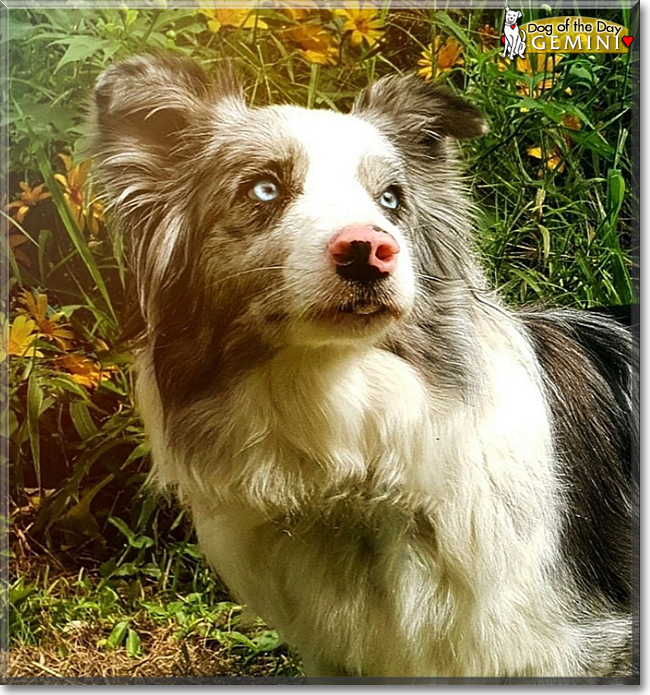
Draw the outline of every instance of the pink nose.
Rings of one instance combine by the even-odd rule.
[[[347,279],[362,282],[368,282],[390,274],[397,268],[397,255],[400,249],[394,238],[386,232],[375,227],[359,225],[353,225],[342,230],[332,238],[329,244],[329,252],[338,274]]]

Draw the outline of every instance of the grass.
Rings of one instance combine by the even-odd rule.
[[[245,674],[252,676],[300,676],[300,664],[282,644],[277,633],[253,617],[244,617],[241,606],[232,601],[217,579],[201,561],[194,545],[186,544],[177,550],[178,560],[194,567],[191,580],[179,583],[169,562],[169,570],[154,579],[135,573],[128,563],[97,565],[91,557],[88,570],[82,561],[66,566],[42,549],[37,555],[14,533],[11,581],[7,590],[10,645],[5,673],[8,678],[43,677],[167,677],[234,676]]]

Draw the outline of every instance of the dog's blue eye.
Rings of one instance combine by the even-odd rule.
[[[398,190],[395,187],[391,186],[384,191],[381,195],[379,201],[381,206],[391,210],[394,210],[398,208],[400,204],[400,198]]]
[[[269,202],[274,200],[280,196],[280,188],[278,184],[271,179],[261,179],[253,184],[249,191],[249,197],[250,197],[261,202]]]

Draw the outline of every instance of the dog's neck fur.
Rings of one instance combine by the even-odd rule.
[[[369,497],[420,494],[423,508],[434,508],[441,489],[461,474],[486,476],[508,488],[523,482],[543,488],[552,483],[539,480],[539,470],[548,471],[550,433],[528,425],[544,415],[545,407],[533,367],[522,358],[530,349],[515,332],[498,335],[492,324],[482,340],[475,340],[475,369],[470,380],[471,396],[442,383],[438,389],[428,389],[418,368],[389,351],[370,345],[357,347],[289,348],[279,351],[219,391],[192,405],[173,412],[164,424],[150,360],[145,351],[140,358],[139,396],[152,440],[159,482],[193,490],[203,489],[209,505],[235,499],[273,516],[279,510],[296,512],[311,499],[321,509],[324,500],[346,490],[363,488]],[[485,461],[463,462],[459,469],[440,469],[456,457],[462,433],[482,428],[477,434],[486,447],[516,451],[520,442],[508,441],[514,437],[528,438],[534,431],[540,442],[524,447],[545,462],[540,468],[534,461],[517,462],[514,471],[487,471]],[[494,309],[477,311],[484,322],[496,323]],[[495,383],[512,383],[512,389],[493,389]],[[476,478],[463,485],[466,490],[476,489]],[[183,462],[175,462],[175,450],[183,452]],[[503,393],[496,403],[489,394]],[[513,350],[512,339],[522,343]],[[502,451],[494,460],[503,461]],[[512,366],[515,353],[519,364]]]

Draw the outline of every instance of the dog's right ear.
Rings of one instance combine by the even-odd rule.
[[[164,219],[187,195],[185,186],[195,172],[197,153],[210,141],[211,125],[218,119],[220,108],[243,110],[245,106],[242,93],[228,68],[212,79],[193,61],[161,54],[134,57],[115,64],[104,72],[97,81],[90,118],[92,133],[89,153],[93,158],[93,177],[98,182],[106,203],[112,208],[113,228],[123,230],[127,241],[136,251],[133,256],[138,286],[161,284],[164,271],[171,263],[175,253],[182,253],[191,227],[180,214]],[[147,252],[151,245],[157,249],[156,255]]]
[[[105,184],[110,201],[121,200],[129,181],[141,191],[154,189],[180,160],[187,158],[190,148],[188,133],[193,131],[192,126],[205,126],[213,115],[215,104],[228,97],[243,102],[242,93],[228,68],[212,80],[194,61],[161,54],[134,57],[118,63],[107,69],[97,80],[90,120],[93,134],[90,153],[95,159],[97,176]]]

